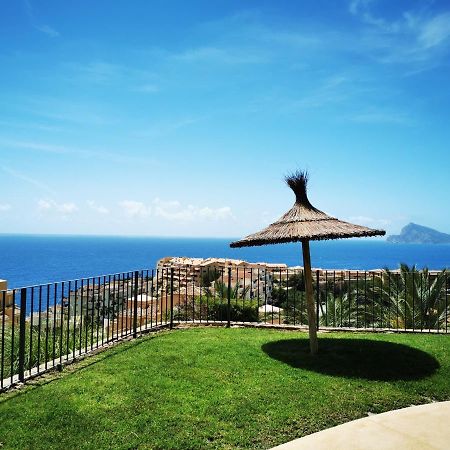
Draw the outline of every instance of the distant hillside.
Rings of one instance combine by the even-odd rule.
[[[444,244],[450,244],[450,234],[443,233],[428,227],[423,226],[412,223],[408,223],[401,231],[400,235],[392,235],[387,237],[387,242],[396,243],[421,243]]]

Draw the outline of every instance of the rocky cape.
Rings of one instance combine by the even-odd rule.
[[[407,243],[440,244],[450,244],[450,234],[443,233],[438,231],[431,228],[412,223],[410,223],[404,227],[399,235],[392,235],[387,237],[387,242],[396,243]]]

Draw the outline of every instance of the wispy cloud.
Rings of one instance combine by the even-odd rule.
[[[42,32],[53,38],[56,37],[60,36],[60,33],[54,29],[49,26],[44,24],[45,25],[35,25],[35,27],[37,30]]]
[[[205,206],[201,207],[191,204],[184,206],[178,201],[164,201],[156,197],[149,205],[139,201],[127,200],[119,202],[119,205],[127,216],[131,218],[137,218],[141,219],[149,217],[160,218],[170,221],[181,221],[185,222],[198,221],[214,221],[219,220],[234,219],[231,208],[227,206],[217,208]]]
[[[418,40],[424,49],[427,49],[449,43],[450,33],[450,13],[442,13],[421,24],[418,36]]]
[[[43,143],[27,141],[14,140],[0,139],[0,146],[26,150],[37,151],[48,153],[54,153],[58,154],[71,153],[71,151],[66,147]]]
[[[48,193],[55,194],[55,191],[43,182],[28,175],[6,166],[1,166],[1,169],[6,173],[12,177],[20,181],[31,185],[39,189]]]
[[[145,84],[138,86],[133,89],[136,93],[137,92],[148,94],[153,94],[159,92],[160,90],[159,86],[158,86],[155,84]]]
[[[299,99],[294,99],[289,103],[289,107],[294,109],[299,108],[304,109],[317,108],[334,103],[339,103],[342,101],[347,99],[349,95],[349,90],[344,86],[351,81],[348,77],[339,74],[328,78],[320,82],[319,86],[311,91],[309,94]]]
[[[352,55],[357,54],[368,61],[384,64],[402,64],[431,67],[444,63],[443,53],[447,54],[450,47],[450,12],[434,13],[425,6],[412,10],[400,11],[397,17],[383,17],[375,13],[377,0],[353,0],[348,3],[348,10],[355,20],[355,28],[339,29],[317,22],[312,30],[308,21],[301,22],[295,27],[280,28],[269,24],[257,15],[225,18],[222,24],[216,25],[221,32],[220,36],[222,45],[210,45],[178,55],[193,60],[209,57],[211,60],[227,54],[227,49],[232,48],[236,42],[244,42],[239,54],[259,55],[261,61],[278,62],[291,61],[296,58],[302,68],[307,68],[316,61],[323,61],[324,57],[332,60],[341,55]],[[222,42],[231,42],[228,47]]]
[[[11,127],[29,130],[32,129],[40,131],[53,132],[68,131],[57,126],[40,123],[26,122],[20,122],[12,121],[0,120],[0,127],[11,128]]]
[[[72,202],[63,202],[59,203],[51,199],[40,199],[37,203],[37,209],[39,213],[40,218],[48,218],[60,220],[64,222],[72,221],[76,214],[79,210],[78,206]]]
[[[348,218],[349,221],[357,224],[365,226],[374,227],[378,226],[380,227],[384,227],[388,226],[392,224],[392,220],[388,219],[381,218],[377,218],[365,216],[352,216]]]
[[[191,221],[200,219],[201,220],[216,220],[234,218],[230,207],[221,207],[217,208],[207,207],[200,207],[193,205],[188,205],[184,207],[177,201],[167,202],[157,198],[153,200],[153,214],[157,217],[161,217],[168,220],[174,220]]]
[[[43,33],[52,38],[60,36],[60,33],[52,27],[47,24],[42,23],[36,19],[35,11],[30,1],[31,0],[24,0],[24,4],[26,13],[29,19],[32,26],[37,30]]]
[[[414,124],[414,122],[410,116],[406,114],[401,112],[387,111],[376,111],[372,110],[372,111],[358,113],[350,117],[351,121],[359,123],[374,124],[386,124],[401,125],[410,126]]]
[[[367,8],[368,4],[374,0],[351,0],[349,4],[349,12],[354,15],[358,14],[362,8]]]
[[[409,64],[418,65],[424,70],[431,68],[444,61],[443,55],[448,53],[450,49],[450,13],[448,12],[434,14],[425,8],[416,11],[412,10],[403,12],[393,21],[373,13],[372,7],[376,2],[369,0],[352,0],[349,5],[349,12],[361,21],[367,28],[362,30],[362,34],[358,44],[356,42],[356,48],[365,49],[369,52],[380,62],[390,64]]]
[[[79,210],[76,204],[72,202],[68,202],[58,203],[55,200],[41,199],[37,202],[38,210],[41,212],[49,212],[54,211],[61,214],[66,215],[73,214]]]
[[[106,215],[104,214],[109,214],[109,209],[104,206],[100,205],[99,205],[94,201],[91,200],[87,201],[87,204],[90,209],[100,214]]]
[[[251,50],[244,48],[225,47],[207,46],[189,49],[181,53],[175,54],[171,56],[172,59],[189,63],[212,63],[230,65],[253,64],[260,64],[268,62],[268,57],[264,53],[261,48]]]
[[[11,205],[8,203],[0,203],[0,212],[5,212],[10,210],[11,209]]]
[[[0,139],[0,148],[4,147],[4,151],[8,151],[8,149],[18,149],[26,151],[31,151],[63,155],[71,155],[82,158],[95,158],[114,162],[120,164],[124,163],[135,164],[156,165],[158,164],[156,160],[152,158],[146,158],[129,155],[124,151],[110,151],[76,148],[63,145],[57,145],[40,142],[14,140]]]
[[[249,104],[248,111],[253,113],[262,112],[269,110],[273,113],[277,112],[281,114],[294,115],[302,112],[314,110],[345,103],[363,93],[367,93],[368,88],[362,86],[360,81],[349,75],[341,73],[321,78],[308,80],[309,89],[303,89],[302,94],[296,91],[282,92],[277,91],[271,92],[269,90],[263,95],[257,95]]]
[[[151,124],[144,129],[135,132],[135,135],[141,137],[150,137],[154,138],[169,135],[181,129],[197,123],[201,120],[201,118],[195,117],[185,117],[183,118],[177,119],[169,121],[161,121]]]
[[[153,70],[148,70],[144,68],[140,68],[139,64],[133,65],[124,65],[102,60],[95,60],[86,62],[77,61],[62,64],[62,78],[78,84],[94,84],[108,88],[112,86],[120,86],[122,90],[125,86],[131,92],[147,93],[146,94],[159,92],[160,88],[157,82],[157,77]]]
[[[28,115],[36,116],[38,121],[43,119],[70,125],[99,126],[117,125],[118,121],[117,117],[109,111],[105,113],[105,108],[100,107],[97,103],[84,101],[80,102],[74,99],[69,100],[49,97],[35,96],[28,95],[21,98],[18,96],[14,96],[15,106],[19,111]]]
[[[127,71],[127,69],[123,66],[102,61],[94,61],[86,63],[71,63],[66,65],[66,67],[69,71],[71,77],[77,81],[86,81],[99,84],[112,83],[120,81],[123,79]]]
[[[124,212],[128,217],[135,218],[143,218],[149,216],[151,213],[151,208],[142,202],[131,200],[126,200],[119,202],[119,206]]]

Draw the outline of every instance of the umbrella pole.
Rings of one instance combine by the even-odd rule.
[[[307,303],[307,307],[309,330],[310,349],[312,355],[317,354],[318,350],[317,330],[316,323],[316,317],[314,300],[313,295],[313,289],[311,265],[309,242],[309,240],[302,240],[302,248],[304,268],[305,286],[306,299]]]

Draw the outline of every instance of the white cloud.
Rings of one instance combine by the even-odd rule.
[[[131,200],[122,201],[118,204],[123,210],[127,216],[134,218],[143,218],[148,217],[161,218],[170,221],[182,221],[186,222],[197,221],[210,221],[230,219],[234,219],[231,208],[227,206],[215,208],[206,206],[201,207],[190,204],[184,206],[178,201],[166,201],[156,198],[148,205],[142,202]]]
[[[147,207],[144,203],[137,201],[129,200],[125,200],[120,202],[119,201],[119,205],[123,210],[127,216],[132,217],[140,217],[140,218],[149,216],[151,211],[150,207]]]
[[[37,204],[38,204],[38,210],[41,212],[47,212],[54,211],[60,213],[64,215],[69,215],[74,213],[78,211],[78,207],[75,203],[71,202],[58,203],[53,200],[44,199],[40,199]]]
[[[152,201],[153,207],[153,212],[155,216],[170,220],[192,221],[197,220],[215,220],[233,218],[232,212],[230,207],[210,208],[212,207],[200,207],[190,204],[184,207],[177,201],[163,201],[157,198]]]
[[[200,208],[198,211],[198,216],[202,218],[217,220],[224,219],[233,218],[232,212],[230,207],[213,208],[205,207],[204,208]]]
[[[349,222],[352,222],[361,225],[371,227],[381,226],[384,227],[390,225],[393,221],[389,219],[384,219],[376,218],[365,216],[352,216],[348,218]]]
[[[56,205],[57,210],[65,214],[70,214],[75,212],[79,209],[78,208],[74,203],[63,203],[58,205]]]
[[[0,203],[0,212],[5,212],[10,210],[11,209],[11,205],[7,203]]]
[[[40,211],[44,211],[49,210],[52,208],[52,204],[49,201],[41,199],[38,202],[38,208]]]
[[[105,207],[101,205],[97,205],[94,201],[91,200],[87,201],[87,203],[90,209],[91,209],[101,214],[109,214],[109,210]]]

